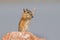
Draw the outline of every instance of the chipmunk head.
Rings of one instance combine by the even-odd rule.
[[[33,14],[30,10],[26,9],[23,9],[23,18],[28,19],[28,20],[32,18],[33,18]]]

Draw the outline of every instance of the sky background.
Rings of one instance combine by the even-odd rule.
[[[14,0],[16,1],[12,0],[14,1],[8,0],[10,1],[7,0],[3,1],[5,0],[0,0],[0,40],[3,40],[1,39],[2,37],[2,36],[9,32],[17,31],[18,27],[18,23],[21,18],[22,14],[22,9],[25,8],[29,8],[27,9],[33,10],[35,7],[36,9],[34,12],[34,17],[31,21],[29,28],[29,31],[36,35],[36,36],[40,37],[44,37],[48,40],[60,40],[60,30],[59,32],[60,28],[60,2],[59,4],[60,1],[59,0],[55,1],[57,0],[53,1],[55,0],[52,1],[48,0],[49,1],[42,0],[44,1],[39,0],[41,1],[35,1],[27,2],[29,1],[24,1]]]

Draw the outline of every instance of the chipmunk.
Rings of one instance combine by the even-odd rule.
[[[20,20],[18,25],[19,27],[18,26],[18,31],[23,32],[23,31],[27,31],[28,30],[28,26],[30,22],[33,17],[33,15],[32,11],[31,11],[27,9],[23,9],[23,14],[21,20]]]

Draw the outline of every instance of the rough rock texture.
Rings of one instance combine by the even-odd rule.
[[[12,32],[8,33],[2,37],[2,40],[47,40],[42,38],[37,37],[31,33],[29,32]]]

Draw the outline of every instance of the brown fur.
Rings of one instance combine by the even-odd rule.
[[[28,26],[30,22],[33,17],[33,15],[31,11],[27,9],[23,9],[23,14],[18,26],[19,26],[18,29],[18,31],[27,31],[28,30]]]

